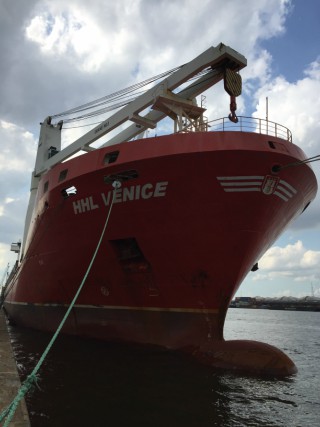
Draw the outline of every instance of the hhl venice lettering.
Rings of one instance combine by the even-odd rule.
[[[114,191],[114,203],[120,203],[137,200],[141,199],[146,200],[153,198],[162,197],[166,196],[168,181],[158,182],[156,184],[148,183],[141,185],[136,185],[115,189],[117,190],[111,190],[106,193],[101,193],[102,204],[106,207],[110,205],[112,199],[113,191]],[[100,206],[95,200],[94,202],[93,196],[88,196],[88,197],[74,201],[73,204],[74,214],[78,214],[94,210],[100,208]]]

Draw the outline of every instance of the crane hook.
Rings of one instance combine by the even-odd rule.
[[[235,112],[237,108],[236,99],[236,97],[232,95],[230,97],[230,113],[228,117],[230,121],[234,122],[232,123],[236,123],[238,122],[238,118]]]

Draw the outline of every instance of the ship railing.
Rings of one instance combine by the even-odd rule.
[[[242,116],[238,116],[238,122],[236,123],[232,122],[228,117],[225,117],[208,122],[208,126],[210,131],[236,131],[258,133],[272,136],[292,142],[292,134],[290,130],[284,126],[279,124],[272,121],[267,120],[259,118]]]

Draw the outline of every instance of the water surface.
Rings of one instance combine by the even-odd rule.
[[[226,373],[201,365],[188,356],[158,348],[109,343],[64,336],[59,337],[40,370],[39,387],[30,392],[26,399],[33,427],[57,426],[134,427],[182,426],[187,427],[231,426],[263,426],[318,427],[320,423],[319,363],[320,349],[320,313],[245,309],[230,309],[227,316],[225,331],[225,339],[255,339],[275,345],[284,351],[294,360],[299,370],[297,374],[286,380],[266,379]],[[11,335],[19,368],[22,376],[30,373],[51,338],[51,334],[11,327]]]

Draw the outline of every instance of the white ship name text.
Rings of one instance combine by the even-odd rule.
[[[112,199],[113,191],[114,191],[114,203],[120,203],[142,199],[145,200],[153,198],[162,197],[166,196],[166,192],[168,183],[169,182],[166,181],[162,182],[157,182],[156,184],[148,183],[141,185],[136,185],[115,189],[117,190],[111,190],[106,193],[101,193],[102,205],[106,207],[110,205]],[[74,214],[82,213],[94,210],[100,208],[100,205],[94,200],[92,195],[87,197],[73,202],[73,206]]]

